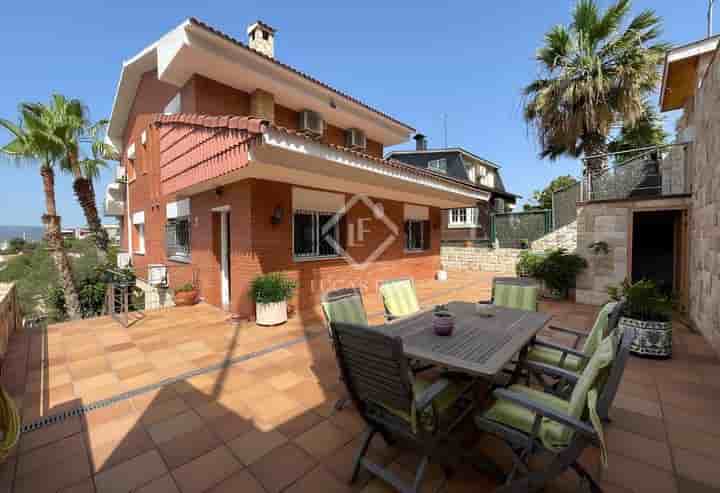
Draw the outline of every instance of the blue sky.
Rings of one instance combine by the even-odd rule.
[[[443,115],[447,113],[448,145],[460,146],[501,164],[505,183],[509,190],[527,197],[560,174],[579,174],[578,162],[566,160],[553,163],[538,160],[534,137],[521,118],[521,88],[538,74],[533,56],[545,32],[555,24],[567,22],[574,0],[494,2],[431,2],[406,1],[364,2],[194,1],[52,2],[45,0],[41,5],[36,2],[5,2],[0,33],[0,117],[14,119],[19,101],[46,101],[54,90],[84,100],[95,120],[109,115],[122,60],[127,59],[190,16],[194,16],[244,41],[246,25],[259,18],[278,29],[276,57],[414,126],[429,137],[431,147],[444,146]],[[39,225],[43,207],[41,181],[36,168],[17,168],[0,162],[0,224]],[[704,37],[707,0],[634,0],[634,12],[652,6],[665,20],[665,40],[679,45]],[[58,202],[64,225],[84,225],[83,216],[73,197],[70,180],[61,176],[57,181]],[[96,190],[101,194],[111,173],[106,172]],[[676,115],[670,115],[667,127],[672,128]],[[6,133],[1,133],[0,144],[7,141]]]

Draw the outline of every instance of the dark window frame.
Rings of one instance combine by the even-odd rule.
[[[341,257],[341,252],[333,249],[335,248],[323,239],[326,235],[322,236],[323,225],[328,221],[333,221],[335,213],[329,212],[297,209],[293,211],[292,220],[292,253],[294,261],[302,261],[332,259],[336,259]],[[304,241],[307,239],[298,237],[298,225],[296,224],[297,216],[306,216],[311,217],[312,238],[310,239],[309,244],[299,245],[298,241]],[[340,221],[336,221],[332,228],[332,237],[339,246],[341,243]],[[331,253],[328,253],[328,249],[335,250]],[[304,247],[299,251],[300,246]]]
[[[166,252],[167,256],[170,260],[183,261],[187,262],[191,260],[191,224],[189,216],[181,216],[183,217],[171,218],[167,220],[165,228],[165,234]]]

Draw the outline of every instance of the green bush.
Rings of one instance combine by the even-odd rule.
[[[671,320],[673,304],[671,298],[664,295],[657,287],[653,281],[644,279],[632,284],[627,278],[618,286],[609,286],[607,289],[611,299],[617,301],[624,299],[626,304],[623,313],[624,316],[635,319],[645,321],[656,321],[665,322]]]
[[[533,277],[542,280],[548,288],[552,290],[563,291],[570,287],[574,287],[576,276],[588,266],[587,261],[582,257],[573,253],[569,253],[563,247],[547,252],[542,261],[536,267]]]
[[[251,286],[251,297],[258,303],[272,303],[285,301],[291,298],[296,288],[296,282],[290,279],[284,273],[271,273],[259,276],[254,279]]]
[[[195,289],[194,285],[190,283],[187,283],[174,290],[176,293],[185,292],[190,292],[195,290]]]
[[[535,253],[525,249],[520,255],[519,260],[516,266],[516,272],[519,277],[534,277],[539,265],[540,265],[546,256],[541,253]]]

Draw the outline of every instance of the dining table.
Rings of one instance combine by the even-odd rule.
[[[433,327],[434,308],[425,309],[413,315],[396,320],[386,325],[394,334],[402,339],[404,353],[408,358],[419,360],[477,377],[493,379],[503,371],[516,355],[522,354],[537,334],[551,319],[551,315],[545,313],[495,306],[491,310],[491,316],[481,313],[476,303],[457,301],[443,305],[443,309],[453,314],[454,328],[450,335],[437,335]]]

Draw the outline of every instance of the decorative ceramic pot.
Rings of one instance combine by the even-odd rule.
[[[256,322],[258,325],[267,326],[278,325],[284,323],[288,320],[287,313],[287,301],[280,301],[282,302],[268,303],[256,303]]]
[[[443,311],[436,311],[433,315],[433,328],[436,335],[443,336],[448,336],[452,334],[454,327],[454,317],[451,312]]]
[[[670,357],[672,354],[672,322],[645,321],[626,317],[620,317],[619,326],[622,330],[631,329],[635,331],[635,336],[629,350],[634,354],[661,357]]]
[[[191,291],[186,291],[176,292],[174,296],[174,300],[175,306],[188,306],[196,304],[198,296],[198,290],[193,290]]]

